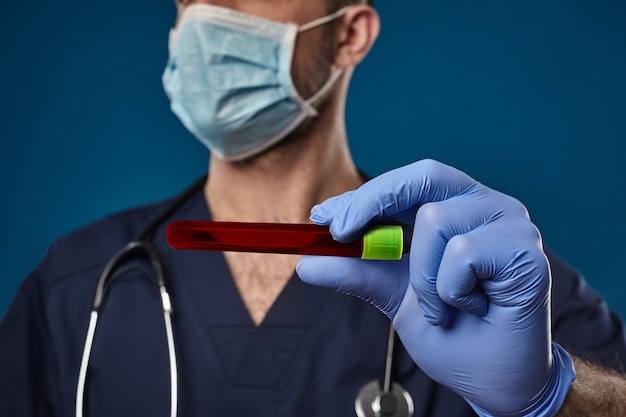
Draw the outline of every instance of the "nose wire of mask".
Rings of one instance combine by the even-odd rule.
[[[187,129],[220,158],[226,160],[241,160],[259,153],[286,137],[306,118],[316,116],[317,112],[313,105],[332,87],[341,74],[340,70],[334,68],[324,86],[309,99],[304,100],[296,90],[291,77],[291,69],[296,36],[300,33],[329,22],[343,15],[349,8],[344,8],[332,14],[305,24],[300,27],[292,23],[283,23],[245,14],[231,9],[205,4],[192,4],[185,9],[176,28],[172,29],[169,40],[170,58],[163,75],[163,86],[171,102],[171,108]]]

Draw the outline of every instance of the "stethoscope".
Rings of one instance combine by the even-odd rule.
[[[206,181],[206,175],[195,182],[175,199],[140,231],[131,242],[112,256],[105,266],[97,285],[79,371],[76,396],[76,417],[83,417],[84,397],[89,361],[96,330],[99,312],[106,292],[110,287],[115,276],[113,272],[121,265],[134,257],[143,256],[150,260],[156,286],[160,294],[165,327],[170,369],[170,417],[176,417],[178,405],[178,381],[177,361],[171,321],[172,306],[166,283],[160,251],[147,237],[151,232],[203,186]],[[392,373],[394,352],[395,332],[390,324],[383,382],[378,379],[373,380],[362,388],[355,399],[355,410],[358,417],[412,417],[414,410],[412,396],[397,383],[392,382]]]
[[[392,324],[390,324],[388,337],[384,376],[382,386],[378,378],[365,385],[360,391],[355,400],[355,410],[358,417],[413,417],[414,405],[411,395],[397,382],[392,382],[392,376],[394,349],[396,334]]]

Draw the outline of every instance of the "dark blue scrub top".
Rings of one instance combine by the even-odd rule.
[[[172,219],[209,219],[203,193],[199,191],[157,228],[152,238],[162,252],[174,311],[172,316],[179,370],[179,416],[354,416],[354,400],[361,387],[372,380],[383,378],[389,320],[378,310],[358,299],[306,284],[293,276],[259,327],[254,326],[233,282],[221,253],[172,250],[165,241],[165,227]],[[51,246],[45,259],[24,281],[0,325],[0,416],[73,416],[78,372],[96,284],[106,261],[167,205],[161,203],[116,214],[59,239]],[[149,262],[137,257],[120,267],[101,307],[90,363],[86,394],[86,416],[169,416],[170,387],[168,354],[159,294],[154,286]],[[553,276],[553,339],[577,354],[616,368],[619,359],[626,364],[626,345],[623,326],[578,274],[550,253]],[[460,397],[430,380],[410,359],[402,347],[398,345],[393,376],[414,396],[416,417],[475,416]]]

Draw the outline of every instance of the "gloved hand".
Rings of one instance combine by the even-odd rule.
[[[359,259],[332,257],[303,257],[297,267],[298,274],[305,282],[328,287],[362,298],[372,303],[391,318],[399,336],[412,358],[431,378],[457,392],[482,416],[553,416],[558,411],[575,376],[571,360],[566,352],[551,340],[549,308],[551,279],[549,264],[543,252],[540,234],[529,218],[525,207],[515,199],[484,186],[458,170],[434,161],[424,160],[386,173],[368,182],[358,189],[328,200],[312,209],[311,218],[316,224],[329,225],[335,240],[349,241],[360,237],[373,224],[400,221],[414,226],[410,253],[400,261],[364,261]]]

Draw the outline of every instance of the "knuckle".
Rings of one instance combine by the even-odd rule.
[[[443,164],[433,159],[427,158],[416,162],[415,165],[417,167],[421,170],[425,172],[431,172],[439,170],[444,166]]]
[[[530,219],[530,215],[525,205],[520,201],[514,197],[505,194],[505,198],[507,199],[509,208],[508,211],[518,216],[523,218]]]
[[[470,256],[472,249],[476,247],[471,236],[464,234],[459,234],[461,235],[456,235],[450,238],[446,246],[446,253],[454,259],[460,259],[466,261],[464,262],[470,263],[468,259]]]
[[[425,230],[442,230],[448,216],[444,207],[441,203],[435,202],[429,202],[424,204],[416,211],[415,224],[418,229]]]
[[[542,244],[542,238],[541,233],[535,224],[528,219],[522,219],[513,230],[516,230],[518,236],[521,240],[529,243],[533,247],[541,248]]]

